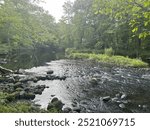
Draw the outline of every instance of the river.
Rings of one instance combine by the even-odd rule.
[[[26,70],[26,72],[34,73],[32,75],[46,75],[47,70],[54,70],[54,75],[61,76],[67,76],[66,80],[54,80],[38,81],[37,83],[33,83],[30,85],[45,85],[50,87],[46,88],[41,95],[36,95],[36,98],[34,99],[35,103],[40,104],[42,108],[46,108],[48,104],[52,99],[53,97],[57,97],[59,99],[65,104],[64,108],[67,107],[73,108],[74,107],[79,107],[81,110],[81,112],[150,112],[150,69],[123,68],[117,67],[113,67],[105,64],[97,63],[92,61],[86,60],[61,60],[57,60],[48,62],[43,66],[31,68]],[[103,100],[108,97],[108,101]]]
[[[36,83],[31,82],[30,86],[45,85],[49,87],[45,88],[41,95],[37,94],[33,101],[37,104],[40,104],[42,108],[47,108],[49,102],[55,97],[62,101],[65,105],[62,107],[64,108],[68,107],[72,109],[76,108],[80,109],[80,112],[96,112],[100,113],[105,112],[134,112],[132,113],[141,112],[150,112],[150,68],[143,69],[133,68],[129,68],[117,67],[88,60],[77,60],[59,59],[58,56],[55,56],[55,52],[53,53],[42,53],[37,56],[41,62],[38,64],[34,64],[32,57],[28,57],[24,54],[23,57],[17,59],[9,58],[12,60],[7,62],[5,66],[12,69],[23,68],[29,73],[34,76],[43,75],[45,76],[50,69],[54,71],[53,75],[62,77],[63,76],[67,77],[65,80],[61,80],[57,79],[53,80],[41,80]],[[48,58],[43,59],[47,54]]]

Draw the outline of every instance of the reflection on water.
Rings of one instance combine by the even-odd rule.
[[[38,46],[36,49],[32,48],[23,48],[10,53],[11,54],[5,55],[1,55],[0,58],[0,65],[1,65],[7,68],[15,70],[22,68],[23,69],[30,68],[36,66],[44,65],[46,61],[47,62],[53,60],[59,59],[65,56],[63,51],[59,49],[54,47],[55,46]]]

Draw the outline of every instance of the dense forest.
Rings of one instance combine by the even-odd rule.
[[[77,0],[73,3],[70,1],[65,2],[63,6],[64,14],[59,22],[56,22],[53,16],[52,16],[46,11],[42,7],[38,7],[40,0],[1,0],[0,3],[0,53],[7,53],[13,50],[24,48],[32,48],[33,50],[39,46],[56,46],[62,48],[72,48],[91,52],[104,53],[104,50],[112,47],[114,54],[128,56],[130,57],[141,58],[147,61],[150,57],[150,16],[150,4],[149,0],[110,0]]]

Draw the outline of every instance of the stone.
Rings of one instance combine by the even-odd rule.
[[[118,98],[121,98],[121,93],[117,93],[115,96]]]
[[[111,99],[113,102],[116,102],[120,99],[117,97],[115,97]]]
[[[123,104],[119,104],[119,107],[123,109],[125,108],[125,105],[122,103]]]
[[[146,105],[143,105],[142,108],[145,109],[149,106]]]
[[[63,109],[63,112],[65,113],[69,113],[73,110],[69,107],[67,107]]]
[[[122,100],[122,103],[127,104],[128,104],[128,101],[126,100]]]
[[[27,93],[25,91],[21,91],[19,94],[19,98],[22,99],[26,98],[25,97],[25,93]]]
[[[97,85],[98,84],[98,80],[96,78],[92,78],[89,82],[94,85]]]
[[[47,74],[53,74],[55,72],[53,70],[49,70],[48,72],[47,70]]]
[[[58,77],[59,80],[66,80],[66,76],[61,76],[63,77]]]
[[[47,76],[43,76],[45,75],[36,77],[38,81],[39,80],[47,80]]]
[[[52,99],[51,102],[52,103],[56,102],[57,100],[58,102],[58,97],[57,99],[56,97]]]
[[[108,102],[111,98],[110,96],[105,96],[107,97],[102,97],[102,99],[104,102]]]
[[[47,110],[49,110],[55,107],[54,106],[52,103],[49,103],[47,107]]]
[[[75,107],[72,109],[75,113],[76,112],[80,113],[81,112],[81,108],[79,107]]]
[[[35,83],[39,80],[35,77],[32,79],[34,83]]]
[[[35,98],[35,94],[31,93],[26,93],[25,92],[24,99],[31,100],[29,99],[33,100]]]
[[[126,99],[127,97],[127,95],[126,94],[122,94],[121,99]]]
[[[7,80],[7,82],[12,83],[16,82],[15,81],[14,77],[9,77]]]
[[[17,91],[23,91],[23,88],[19,88],[21,87],[14,89]]]
[[[34,92],[34,94],[38,94],[41,95],[43,91],[42,89],[36,89]]]
[[[29,92],[31,88],[30,87],[26,87],[25,89],[24,87],[24,91]]]
[[[18,82],[14,84],[14,88],[17,89],[15,88],[20,88],[21,87],[22,89],[22,83],[20,82]]]
[[[62,111],[62,109],[64,105],[58,98],[53,98],[51,102],[49,104],[47,108],[48,109],[52,109],[52,108]]]

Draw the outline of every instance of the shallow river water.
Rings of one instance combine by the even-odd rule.
[[[44,66],[36,67],[26,70],[26,72],[34,73],[32,75],[46,75],[47,70],[54,70],[54,75],[61,76],[67,76],[66,80],[53,80],[39,81],[31,85],[45,85],[49,87],[45,89],[41,95],[36,95],[36,98],[34,99],[35,103],[40,104],[42,108],[46,108],[49,102],[55,97],[59,99],[65,104],[64,107],[71,107],[69,108],[79,107],[81,110],[81,112],[150,112],[150,69],[123,68],[117,67],[113,67],[105,64],[97,63],[87,60],[58,60],[49,62]],[[102,100],[109,96],[108,101]]]

